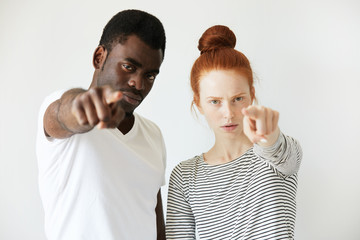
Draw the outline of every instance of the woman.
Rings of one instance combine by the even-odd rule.
[[[195,227],[201,239],[293,239],[296,209],[297,173],[302,155],[301,149],[297,141],[281,132],[278,126],[279,113],[267,107],[253,105],[255,98],[255,90],[253,86],[253,76],[250,64],[245,55],[235,49],[236,37],[228,27],[216,25],[205,31],[199,41],[200,57],[195,61],[191,73],[191,84],[194,96],[193,103],[204,116],[215,135],[215,142],[213,147],[207,152],[179,164],[174,169],[170,177],[167,208],[167,239],[195,239]]]

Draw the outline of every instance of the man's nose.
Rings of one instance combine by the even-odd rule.
[[[128,84],[130,87],[135,88],[138,90],[143,90],[144,88],[144,82],[143,78],[139,75],[135,75],[133,76],[129,79]]]

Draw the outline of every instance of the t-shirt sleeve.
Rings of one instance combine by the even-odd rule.
[[[65,90],[60,90],[53,93],[46,97],[40,107],[38,117],[37,131],[36,142],[36,152],[38,161],[38,165],[40,174],[44,172],[49,166],[47,165],[51,164],[52,148],[55,147],[58,142],[64,142],[60,139],[56,139],[49,137],[45,136],[43,121],[44,115],[49,105],[61,97]]]
[[[167,206],[166,229],[166,239],[195,239],[195,220],[189,203],[186,198],[184,187],[183,187],[185,183],[182,178],[181,167],[181,164],[174,168],[170,177],[168,195]]]
[[[302,148],[297,140],[280,132],[280,134],[275,144],[271,146],[267,147],[262,147],[258,144],[254,144],[254,153],[264,160],[269,162],[276,169],[284,175],[289,176],[294,174],[298,172],[300,165],[302,157]]]
[[[161,132],[160,130],[161,138],[162,150],[162,154],[163,168],[165,173],[165,169],[166,171],[167,162],[167,155],[165,142],[163,137],[161,133]],[[165,175],[166,174],[164,173],[163,177],[162,186],[164,186],[166,184]]]
[[[41,137],[42,134],[45,137],[43,122],[44,115],[46,111],[50,104],[59,99],[60,99],[65,90],[60,90],[51,94],[46,97],[45,98],[42,103],[39,110],[38,119],[37,131],[38,135],[37,137]]]

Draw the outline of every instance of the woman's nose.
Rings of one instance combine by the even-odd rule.
[[[230,105],[232,104],[227,103],[225,104],[224,105],[224,117],[229,120],[230,118],[231,120],[234,116],[234,110],[232,106]]]

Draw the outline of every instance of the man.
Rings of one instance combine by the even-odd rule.
[[[165,157],[165,148],[161,132],[155,124],[133,112],[148,94],[152,87],[164,57],[165,45],[165,33],[161,22],[155,17],[145,12],[137,10],[125,10],[114,16],[105,27],[99,45],[94,52],[93,63],[95,70],[89,89],[71,89],[65,92],[57,92],[46,98],[40,110],[39,125],[37,140],[37,151],[39,170],[39,187],[45,213],[45,232],[49,240],[83,240],[165,239],[163,214],[160,187],[164,185]]]

